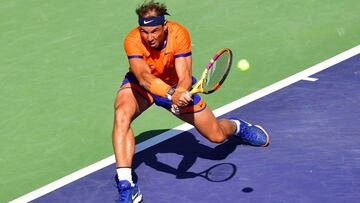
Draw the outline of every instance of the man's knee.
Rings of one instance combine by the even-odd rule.
[[[132,117],[127,109],[124,108],[119,106],[115,106],[115,113],[114,122],[115,126],[119,126],[117,127],[124,126],[129,126],[131,121],[131,117]]]
[[[217,130],[213,133],[210,134],[212,135],[206,136],[210,142],[217,143],[222,143],[226,140],[226,136],[223,134],[221,130]]]

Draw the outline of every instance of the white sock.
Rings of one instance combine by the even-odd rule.
[[[130,168],[125,167],[121,167],[116,169],[119,181],[124,180],[126,180],[130,182],[132,187],[133,185],[134,187],[134,184],[132,180],[132,169]]]
[[[236,130],[234,134],[237,135],[239,133],[240,129],[240,122],[237,120],[232,120],[236,125]]]

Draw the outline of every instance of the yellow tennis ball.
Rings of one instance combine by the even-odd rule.
[[[238,61],[237,67],[242,71],[247,71],[250,67],[250,66],[249,62],[245,59],[242,59]]]

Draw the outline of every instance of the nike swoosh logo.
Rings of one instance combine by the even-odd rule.
[[[137,193],[133,194],[132,195],[132,200],[133,200],[139,196],[140,195],[138,191]]]
[[[144,20],[144,24],[147,24],[153,22],[155,20],[150,20],[148,21]]]

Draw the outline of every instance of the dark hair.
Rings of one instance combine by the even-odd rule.
[[[139,5],[136,9],[136,14],[140,17],[156,17],[164,15],[170,15],[167,11],[167,7],[164,3],[154,2],[154,0],[150,0],[149,2],[145,1],[143,4]],[[155,12],[155,16],[152,15],[150,16],[147,15],[151,12],[153,11]]]

